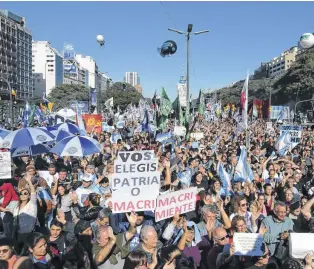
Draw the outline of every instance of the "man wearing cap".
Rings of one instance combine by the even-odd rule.
[[[93,181],[91,175],[85,174],[81,177],[82,183],[82,184],[75,192],[77,196],[79,206],[83,207],[86,200],[89,194],[94,193],[101,195],[101,193],[99,189],[96,185],[93,184]]]

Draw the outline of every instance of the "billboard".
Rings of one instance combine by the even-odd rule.
[[[289,120],[290,116],[290,110],[289,106],[271,106],[270,109],[270,118],[273,120]]]
[[[77,74],[77,68],[75,64],[74,63],[64,62],[63,66],[64,74]]]
[[[63,59],[66,60],[73,61],[75,58],[75,54],[74,47],[70,44],[65,44],[63,50]]]
[[[81,109],[82,113],[88,113],[89,111],[88,105],[88,101],[78,101],[78,103],[77,101],[78,105]],[[72,101],[71,103],[70,101],[70,106],[75,112],[76,108],[76,101]]]
[[[178,94],[181,107],[186,107],[187,101],[187,87],[185,83],[179,83],[177,86]]]

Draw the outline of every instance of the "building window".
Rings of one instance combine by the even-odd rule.
[[[48,65],[48,67],[54,67],[54,65]]]
[[[48,69],[49,72],[53,72],[55,70],[51,69]]]

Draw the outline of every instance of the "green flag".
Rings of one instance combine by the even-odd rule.
[[[168,117],[171,111],[172,107],[172,105],[170,99],[168,97],[164,88],[162,88],[160,103],[160,114],[164,116]]]
[[[205,109],[205,101],[204,92],[203,94],[202,90],[200,90],[199,97],[199,101],[198,112],[202,115],[204,115]]]
[[[180,126],[184,125],[185,120],[183,114],[183,110],[182,112],[180,101],[178,96],[172,104],[172,108],[175,112],[175,116],[178,121]]]

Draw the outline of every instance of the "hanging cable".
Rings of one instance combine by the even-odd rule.
[[[166,14],[172,23],[175,27],[176,29],[177,27],[174,21],[170,15],[170,14],[167,10],[163,2],[161,0],[160,3],[162,6]]]

